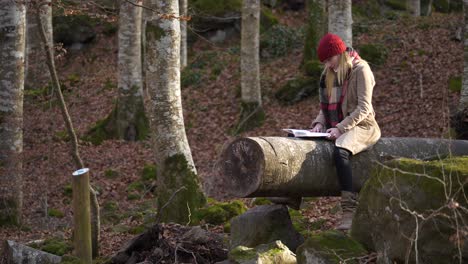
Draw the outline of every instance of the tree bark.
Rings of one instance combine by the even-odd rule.
[[[120,5],[119,24],[119,50],[118,57],[119,79],[118,83],[119,91],[119,96],[113,118],[115,123],[116,134],[117,138],[132,141],[143,139],[146,135],[148,125],[145,114],[143,100],[142,63],[141,29],[142,25],[142,8],[131,4],[123,0]],[[140,5],[144,2],[140,0],[134,3]]]
[[[0,60],[1,64],[0,69],[0,224],[20,224],[23,198],[22,187],[23,182],[22,178],[23,124],[23,102],[24,80],[26,14],[25,5],[14,1],[6,0],[0,0]]]
[[[36,9],[27,7],[27,13],[26,18],[27,22],[26,35],[26,48],[27,52],[25,74],[25,87],[33,89],[41,88],[46,85],[48,80],[50,80],[50,75],[47,68],[43,67],[43,63],[46,59],[46,55],[41,43],[38,26],[35,17]],[[44,25],[44,29],[46,33],[47,40],[50,46],[53,47],[53,38],[52,15],[52,9],[51,0],[45,0],[41,2],[47,3],[40,7],[40,13]]]
[[[325,0],[308,0],[307,4],[308,16],[309,20],[307,26],[306,39],[305,43],[304,52],[303,63],[309,62],[311,60],[318,60],[316,51],[320,38],[327,32],[327,28],[328,24],[327,21],[326,8]]]
[[[237,139],[230,143],[223,151],[217,164],[215,175],[209,179],[205,179],[205,190],[208,196],[220,199],[239,197],[268,197],[291,196],[336,196],[340,194],[340,188],[333,159],[333,153],[334,143],[325,139],[307,140],[285,137],[248,137]],[[419,159],[432,159],[449,154],[456,155],[468,155],[468,141],[441,139],[415,138],[381,138],[373,147],[352,157],[353,183],[355,189],[359,191],[370,175],[373,164],[397,157],[403,157]]]
[[[260,79],[259,45],[260,9],[260,0],[244,0],[242,7],[241,49],[241,111],[240,118],[234,133],[237,134],[243,131],[249,130],[262,124],[264,120],[264,112],[262,106]]]
[[[146,66],[147,74],[147,80],[146,84],[150,95],[149,108],[150,125],[156,163],[158,167],[157,173],[158,189],[158,209],[161,220],[182,223],[189,221],[189,214],[196,208],[202,206],[207,202],[200,188],[194,163],[185,130],[181,98],[180,77],[180,24],[178,19],[167,17],[169,14],[179,16],[178,0],[153,0],[151,6],[154,10],[159,10],[162,15],[153,16],[147,23],[146,28],[147,50]],[[186,189],[177,194],[163,213],[161,210],[174,192],[184,185]]]
[[[259,54],[259,37],[260,15],[260,0],[244,0],[242,8],[242,18],[241,41],[241,92],[242,101],[248,103],[256,103],[260,106],[262,104],[261,100],[260,77]]]
[[[184,69],[187,65],[187,21],[185,20],[180,20],[181,30],[181,69]],[[188,7],[188,0],[179,0],[180,14],[180,16],[182,16],[186,17],[188,13],[187,11]]]
[[[330,33],[336,34],[342,38],[345,43],[348,47],[352,47],[352,25],[353,21],[352,18],[352,0],[328,0],[328,28]]]
[[[462,110],[468,109],[468,0],[463,0],[464,6],[463,4],[464,12],[464,47],[464,70],[463,77],[462,86],[460,94],[460,101],[458,107],[459,111],[464,111]]]
[[[412,16],[419,17],[421,14],[421,0],[410,0],[408,1],[409,9],[410,11]]]

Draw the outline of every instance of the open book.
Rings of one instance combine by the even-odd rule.
[[[281,129],[283,130],[294,135],[294,137],[326,137],[330,136],[330,133],[314,132],[308,131],[310,130],[298,129]]]

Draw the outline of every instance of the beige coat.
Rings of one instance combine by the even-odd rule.
[[[346,94],[342,104],[342,110],[344,118],[341,122],[336,125],[342,135],[335,140],[335,145],[347,149],[351,151],[353,155],[369,148],[377,142],[381,136],[380,128],[375,119],[375,112],[372,105],[372,94],[375,83],[374,76],[367,62],[361,60],[355,64],[352,70]],[[316,118],[312,121],[311,128],[317,123],[321,123],[325,127],[325,118],[321,109]]]

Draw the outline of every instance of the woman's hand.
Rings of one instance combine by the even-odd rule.
[[[330,133],[330,136],[326,138],[328,139],[333,140],[334,140],[340,137],[341,135],[341,134],[338,128],[330,128],[326,130],[326,133]]]
[[[309,130],[312,132],[321,132],[323,129],[323,125],[320,123],[316,123],[316,125],[311,129]]]

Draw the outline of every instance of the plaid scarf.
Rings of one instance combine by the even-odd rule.
[[[336,77],[333,88],[332,86],[331,96],[329,98],[326,89],[325,78],[326,74],[322,75],[320,80],[319,89],[320,107],[324,115],[326,123],[326,128],[336,127],[336,125],[344,119],[341,106],[345,96],[351,69],[350,69],[346,77],[342,86],[339,85]],[[352,48],[348,47],[346,50],[349,54],[352,59],[353,66],[358,62],[360,58],[357,52]]]

